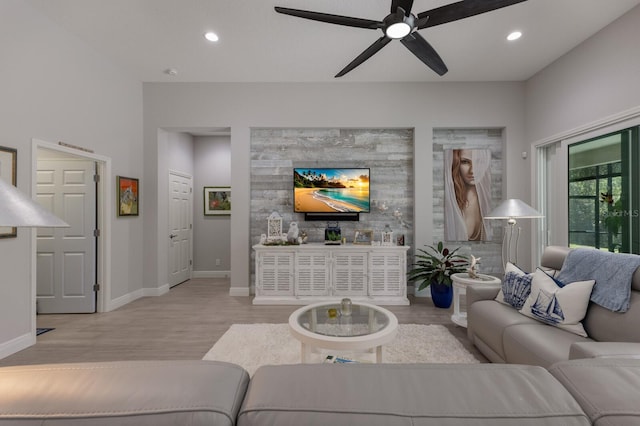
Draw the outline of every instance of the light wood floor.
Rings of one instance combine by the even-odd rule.
[[[229,281],[225,279],[193,279],[173,288],[164,296],[141,298],[110,313],[54,315],[38,315],[36,327],[51,327],[56,329],[37,337],[37,344],[1,360],[0,366],[48,363],[152,359],[201,359],[232,323],[287,323],[289,315],[299,306],[253,306],[251,297],[229,297]],[[429,298],[416,298],[410,295],[411,306],[385,306],[397,316],[400,323],[427,324],[443,324],[480,360],[487,361],[466,339],[466,329],[453,325],[450,319],[451,310],[435,308]]]

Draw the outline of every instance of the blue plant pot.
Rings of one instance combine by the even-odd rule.
[[[436,307],[446,309],[450,307],[452,303],[453,297],[453,288],[454,287],[439,283],[431,283],[430,286],[431,294],[433,302]]]

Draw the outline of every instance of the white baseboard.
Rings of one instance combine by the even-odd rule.
[[[0,345],[0,359],[4,358],[27,348],[35,344],[36,342],[35,333],[27,333],[4,343]]]
[[[161,296],[169,292],[169,286],[170,285],[166,284],[158,288],[146,288],[140,289],[117,298],[107,303],[107,312],[109,312],[119,308],[140,298],[145,297]]]
[[[229,278],[232,272],[228,271],[192,271],[192,278]]]
[[[156,288],[146,288],[142,289],[143,293],[143,296],[148,297],[146,296],[152,297],[161,296],[169,292],[170,288],[169,284],[168,283]]]
[[[246,297],[250,296],[250,288],[246,287],[230,287],[229,291],[229,295],[231,296],[235,296]]]

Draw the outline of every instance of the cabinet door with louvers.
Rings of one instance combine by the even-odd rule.
[[[405,278],[406,270],[406,256],[404,252],[394,251],[383,251],[377,252],[370,253],[369,259],[369,296],[395,296],[402,295],[406,288],[406,282]]]
[[[368,252],[352,252],[348,251],[340,252],[337,251],[333,253],[333,294],[337,296],[367,296],[367,264]]]
[[[325,296],[329,295],[329,265],[330,253],[326,251],[298,251],[296,255],[295,292],[296,296]]]
[[[257,273],[256,294],[263,296],[293,296],[294,292],[294,252],[279,252],[275,250],[269,252],[259,251],[256,256],[256,271]]]

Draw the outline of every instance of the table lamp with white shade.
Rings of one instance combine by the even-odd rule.
[[[484,219],[507,219],[507,226],[503,235],[502,254],[502,259],[503,267],[508,262],[517,264],[518,241],[520,236],[521,228],[519,227],[515,231],[516,219],[525,218],[542,218],[544,215],[519,199],[507,199],[489,213]],[[515,237],[514,250],[514,256],[512,259],[512,242]]]
[[[45,208],[12,185],[0,179],[0,226],[11,227],[70,227],[67,223],[57,217]]]

